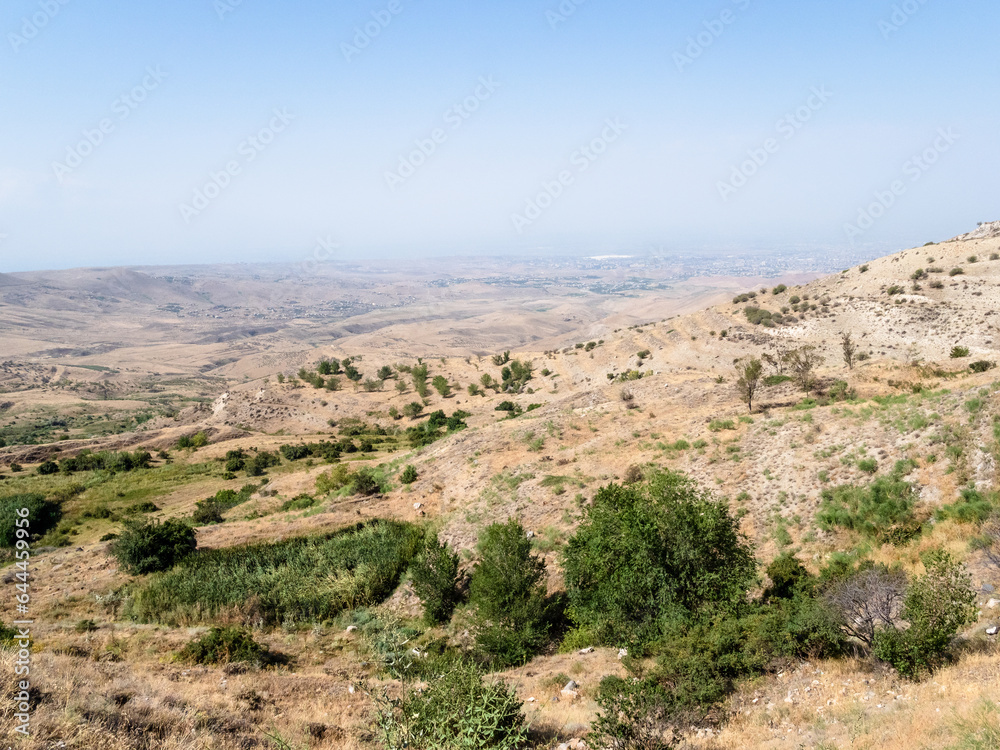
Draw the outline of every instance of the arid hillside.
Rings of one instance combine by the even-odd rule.
[[[1000,359],[1000,232],[986,224],[970,236],[897,253],[823,278],[692,280],[626,296],[600,296],[559,279],[513,291],[479,278],[433,288],[399,278],[357,294],[359,309],[317,320],[305,314],[280,319],[290,302],[258,301],[260,319],[223,279],[212,289],[130,271],[92,271],[45,325],[27,302],[46,291],[26,274],[0,277],[0,339],[6,348],[0,383],[0,424],[13,436],[0,451],[0,495],[33,492],[59,501],[63,517],[34,550],[38,736],[24,747],[125,748],[377,748],[371,697],[402,683],[379,667],[385,632],[369,622],[411,626],[416,651],[469,646],[469,629],[461,617],[437,629],[418,627],[419,602],[405,577],[379,604],[324,619],[259,627],[250,608],[230,607],[217,622],[246,626],[285,661],[263,669],[179,664],[172,657],[209,624],[195,608],[158,619],[128,616],[147,577],[129,575],[108,555],[108,538],[131,518],[196,519],[207,499],[229,489],[234,500],[212,523],[195,523],[198,548],[216,550],[330,532],[373,519],[404,521],[432,530],[472,567],[485,528],[513,517],[520,521],[544,562],[549,592],[563,589],[562,553],[599,488],[667,469],[682,472],[729,505],[762,567],[789,551],[813,574],[838,557],[895,565],[911,576],[923,573],[927,550],[942,548],[967,565],[980,614],[963,632],[955,660],[918,683],[865,659],[794,660],[742,685],[704,722],[685,728],[684,743],[707,748],[963,747],[963,734],[997,727],[995,687],[1000,668],[996,637],[999,572],[976,543],[980,527],[954,509],[974,497],[995,503],[1000,436],[996,362]],[[499,674],[525,702],[536,747],[576,746],[597,716],[597,683],[626,669],[615,649],[556,644],[521,667]],[[875,538],[823,520],[829,491],[842,485],[864,486],[884,476],[912,486],[915,499],[910,520]],[[64,471],[57,465],[85,450],[149,450],[148,469]],[[738,365],[760,358],[765,370],[750,409],[737,386]],[[139,304],[151,300],[131,322],[118,306],[101,340],[89,338],[107,306]],[[336,471],[375,476],[372,492],[354,492]],[[236,313],[227,338],[204,317]],[[8,686],[14,654],[3,651],[0,675]],[[257,474],[244,467],[263,455],[275,458]],[[308,285],[299,303],[305,311],[318,292]]]

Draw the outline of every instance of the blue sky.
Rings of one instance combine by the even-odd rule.
[[[781,248],[853,248],[874,254],[952,236],[999,217],[995,182],[1000,160],[996,3],[753,0],[675,3],[497,0],[464,4],[417,0],[358,2],[179,0],[168,4],[86,3],[81,0],[7,0],[0,16],[0,133],[0,271],[97,265],[299,260],[312,254],[319,238],[335,242],[345,257],[490,253],[699,251]]]

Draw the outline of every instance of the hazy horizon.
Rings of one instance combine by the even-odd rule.
[[[995,135],[1000,113],[993,91],[995,5],[979,0],[957,7],[920,0],[820,4],[723,0],[665,7],[570,0],[455,8],[442,3],[393,0],[328,5],[302,0],[276,8],[237,0],[187,0],[164,7],[95,8],[68,0],[16,1],[0,15],[7,102],[0,119],[7,137],[0,149],[0,272],[95,266],[300,261],[320,248],[345,258],[445,257],[467,255],[700,253],[839,252],[871,257],[972,231],[978,222],[999,219],[993,183],[1000,157]]]

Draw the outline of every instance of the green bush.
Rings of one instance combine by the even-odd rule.
[[[926,574],[911,582],[904,603],[902,617],[910,626],[905,630],[889,627],[876,631],[872,652],[877,658],[890,664],[904,677],[914,678],[937,668],[946,660],[952,641],[961,628],[976,620],[975,593],[971,585],[971,576],[945,552],[939,551],[930,555],[925,561]]]
[[[379,603],[393,591],[419,547],[423,532],[410,524],[380,521],[324,536],[302,537],[274,543],[245,545],[200,552],[184,559],[179,566],[135,588],[126,615],[141,622],[210,622],[224,616],[241,618],[244,623],[279,624],[286,621],[323,621],[345,610]]]
[[[612,750],[666,750],[676,745],[675,729],[685,721],[673,710],[671,696],[654,679],[628,680],[610,674],[601,680],[596,701],[601,711],[592,724],[590,737],[595,741],[589,746],[603,747]]]
[[[400,475],[400,483],[407,485],[414,483],[418,478],[418,473],[414,466],[410,465],[407,465]]]
[[[431,625],[437,625],[448,621],[460,599],[458,588],[459,582],[459,558],[446,543],[440,543],[436,536],[428,536],[420,553],[411,565],[410,574],[414,590],[423,603],[425,621]]]
[[[485,529],[479,543],[479,559],[473,569],[470,591],[470,604],[474,613],[474,629],[477,649],[483,657],[500,666],[522,664],[539,652],[548,641],[550,622],[545,581],[545,562],[532,553],[531,543],[520,523],[511,518],[506,524],[494,523]]]
[[[277,452],[260,451],[247,461],[245,467],[247,476],[252,477],[262,476],[266,473],[266,469],[280,464],[280,458]]]
[[[611,484],[600,489],[585,512],[582,523],[565,548],[563,561],[571,620],[594,633],[601,643],[610,645],[643,644],[659,638],[664,622],[712,609],[731,609],[745,600],[746,592],[757,571],[751,548],[728,509],[681,474],[668,471],[654,474],[645,483],[626,486]]]
[[[213,496],[197,502],[195,510],[192,515],[192,520],[195,525],[205,525],[219,523],[224,521],[222,513],[247,501],[253,493],[260,488],[254,484],[246,484],[238,492],[228,489],[220,490]]]
[[[123,533],[111,544],[110,551],[122,568],[130,573],[138,575],[167,570],[195,551],[197,545],[194,530],[185,523],[175,520],[169,520],[162,523],[154,522],[141,523],[137,522],[125,522]]]
[[[241,628],[233,627],[212,627],[209,632],[186,645],[176,656],[177,660],[200,664],[224,664],[234,662],[248,662],[261,664],[268,648],[256,642],[251,635]]]
[[[858,461],[857,464],[858,469],[863,472],[869,474],[874,474],[877,472],[878,466],[877,460],[873,458],[866,458]]]
[[[316,498],[307,494],[300,494],[291,499],[284,502],[280,507],[280,511],[303,510],[317,506],[318,501]]]
[[[970,353],[968,347],[956,345],[951,349],[950,354],[950,358],[961,358],[968,357]]]
[[[28,535],[28,539],[40,537],[57,525],[62,517],[61,506],[46,500],[41,494],[20,494],[0,497],[0,547],[14,548],[18,540],[17,530],[24,527]],[[23,516],[17,512],[23,508],[27,508],[27,525],[24,525]],[[20,526],[17,520],[21,520]]]
[[[972,485],[961,490],[960,499],[954,503],[943,505],[936,513],[936,519],[941,520],[952,519],[960,523],[982,523],[990,517],[997,506],[994,498],[986,498]]]
[[[980,360],[970,364],[969,367],[971,371],[978,373],[985,372],[996,367],[996,362],[984,360]]]
[[[959,267],[953,267],[949,272],[949,276],[953,276],[960,275],[964,274],[964,270]]]
[[[727,420],[713,419],[709,424],[709,430],[715,432],[725,430],[734,430],[737,429],[733,420]]]
[[[524,747],[528,738],[528,730],[522,710],[522,704],[513,689],[498,679],[487,680],[475,666],[461,663],[427,681],[427,686],[424,690],[410,689],[402,699],[392,700],[384,693],[376,698],[375,715],[376,735],[381,745],[388,750],[411,748],[415,750],[518,750]]]

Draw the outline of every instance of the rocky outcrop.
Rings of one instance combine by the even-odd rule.
[[[973,240],[988,239],[1000,237],[1000,221],[984,222],[978,224],[978,228],[975,231],[955,237],[952,241],[966,241]]]

